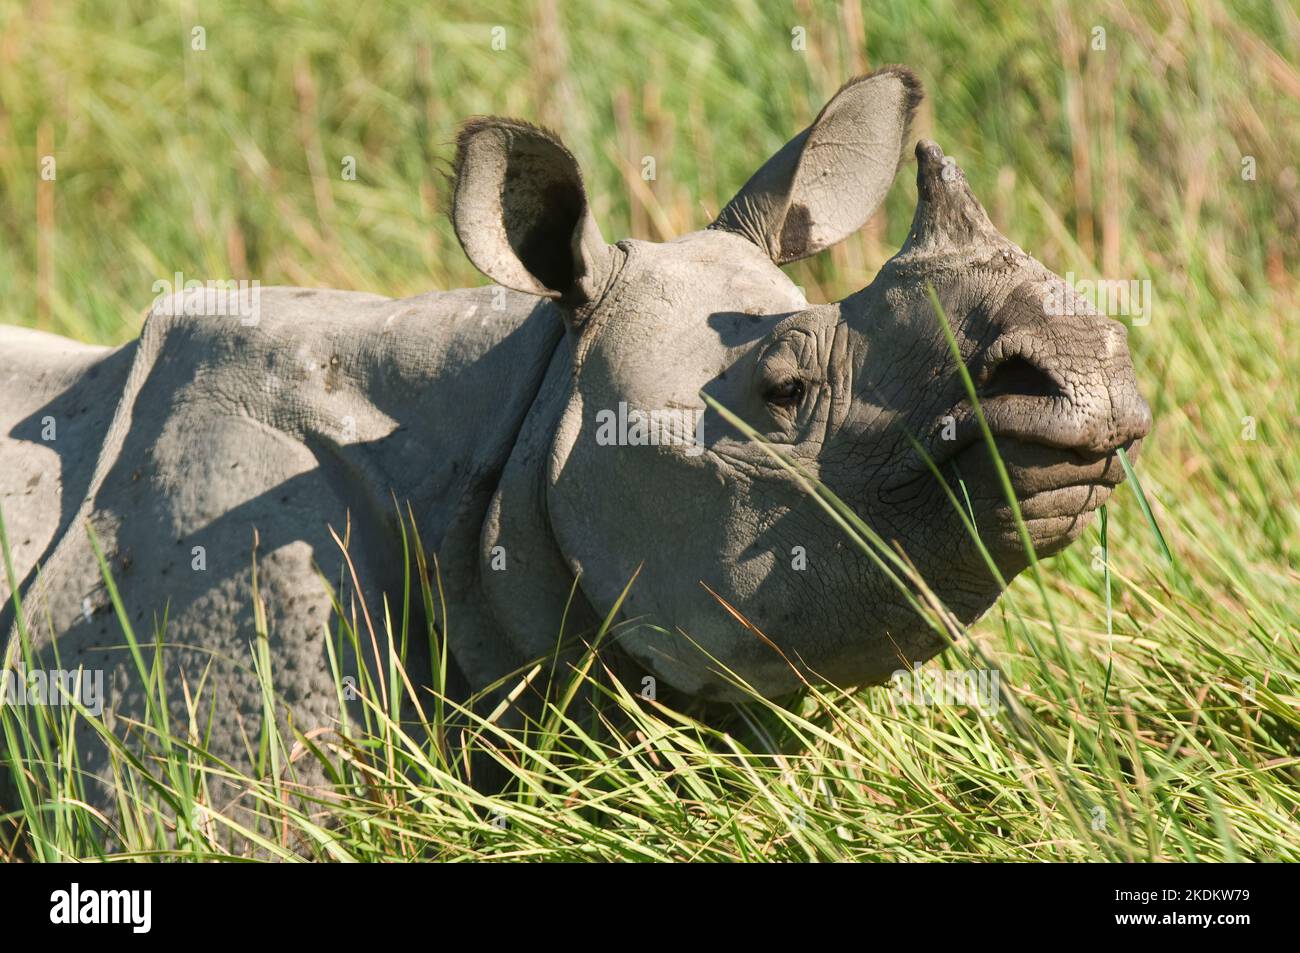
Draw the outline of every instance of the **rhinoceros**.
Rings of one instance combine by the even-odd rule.
[[[241,766],[264,711],[248,648],[254,641],[253,555],[275,689],[299,731],[336,722],[339,698],[325,645],[336,608],[383,628],[404,611],[402,514],[408,514],[442,575],[445,635],[456,684],[470,694],[555,653],[559,631],[588,632],[618,606],[612,653],[685,697],[708,699],[787,695],[807,680],[844,686],[874,683],[937,654],[945,642],[807,492],[806,476],[817,478],[906,556],[959,620],[975,621],[1002,590],[934,469],[956,487],[1004,581],[1030,564],[940,320],[951,326],[1039,556],[1055,553],[1077,538],[1124,474],[1116,450],[1135,453],[1152,420],[1135,382],[1124,326],[1099,313],[994,227],[957,165],[929,140],[916,144],[917,205],[906,243],[865,288],[833,304],[811,304],[780,266],[818,253],[861,228],[886,196],[902,159],[922,86],[906,67],[888,67],[846,83],[807,128],[768,159],[707,227],[664,243],[604,240],[576,161],[557,135],[524,121],[493,117],[468,120],[457,135],[451,215],[463,251],[495,285],[394,299],[370,293],[294,288],[257,289],[256,309],[181,294],[155,303],[137,340],[111,350],[28,330],[0,327],[0,495],[29,634],[40,657],[105,672],[108,708],[139,719],[146,692],[126,651],[87,527],[107,558],[129,621],[145,636],[163,626],[167,680],[197,685],[205,669],[209,750]],[[7,578],[0,585],[12,661],[19,623]],[[740,433],[718,407],[748,423],[764,441]],[[412,673],[432,664],[412,639]]]

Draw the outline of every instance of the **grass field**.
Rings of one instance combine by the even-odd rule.
[[[712,726],[625,693],[608,702],[624,714],[600,732],[560,708],[522,744],[482,727],[515,780],[498,798],[476,794],[438,746],[439,718],[414,735],[377,708],[354,746],[298,746],[330,764],[339,790],[329,804],[303,807],[273,779],[244,779],[272,821],[257,835],[206,812],[205,781],[219,773],[174,725],[154,782],[122,752],[123,821],[109,838],[107,857],[215,856],[253,844],[269,855],[329,858],[1076,860],[1300,860],[1300,146],[1300,15],[1290,0],[1007,4],[994,2],[599,3],[282,3],[0,2],[0,320],[115,344],[137,335],[155,282],[175,274],[369,290],[396,296],[483,282],[456,245],[442,200],[456,123],[478,112],[516,115],[556,128],[581,160],[605,236],[665,239],[705,225],[761,160],[804,125],[845,78],[890,61],[912,65],[927,87],[916,130],[957,157],[999,228],[1060,275],[1150,282],[1149,314],[1127,318],[1135,367],[1156,422],[1137,469],[1082,540],[1014,583],[1002,602],[929,669],[997,666],[1006,701],[996,718],[968,706],[908,705],[888,685],[841,696],[813,692],[787,708],[754,702]],[[59,716],[4,710],[5,748],[28,778],[21,811],[0,825],[0,859],[96,855],[97,823],[81,806]],[[861,287],[904,240],[915,196],[909,161],[884,209],[854,238],[789,272],[813,300],[833,300]],[[271,767],[289,757],[295,738],[268,740]]]

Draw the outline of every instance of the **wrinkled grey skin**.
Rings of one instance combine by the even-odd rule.
[[[342,585],[348,613],[401,617],[402,566],[393,499],[411,507],[425,547],[437,555],[448,600],[448,639],[462,689],[475,690],[553,651],[567,605],[569,633],[580,633],[610,611],[634,574],[616,644],[623,657],[692,697],[734,697],[723,666],[769,697],[792,691],[804,677],[848,686],[876,681],[943,648],[903,599],[771,458],[709,410],[703,416],[703,452],[689,445],[606,446],[598,439],[602,410],[702,410],[710,393],[815,473],[886,539],[895,540],[961,619],[975,620],[1001,591],[907,434],[915,435],[944,473],[961,469],[987,546],[1008,578],[1027,563],[926,290],[933,284],[977,385],[1040,556],[1068,546],[1121,477],[1115,448],[1136,449],[1151,420],[1134,380],[1122,326],[1079,307],[1077,316],[1050,315],[1043,302],[1064,283],[993,229],[958,168],[928,141],[917,146],[919,201],[908,242],[867,288],[835,304],[810,305],[778,266],[822,250],[862,226],[891,187],[920,90],[910,72],[894,66],[844,86],[813,124],[768,161],[708,228],[667,243],[605,242],[591,214],[576,161],[552,134],[520,122],[490,118],[468,122],[459,137],[453,223],[469,258],[500,286],[395,300],[352,292],[264,289],[255,328],[230,317],[150,314],[140,339],[116,351],[87,347],[35,332],[0,327],[0,493],[30,626],[42,655],[109,672],[109,707],[138,719],[144,699],[108,604],[84,526],[89,521],[110,558],[129,616],[146,638],[167,608],[168,683],[197,686],[207,663],[213,751],[239,765],[260,720],[260,701],[246,658],[254,636],[250,563],[255,540],[275,683],[299,731],[333,724],[338,708],[322,641],[331,601],[313,566]],[[327,527],[346,532],[359,592]],[[707,585],[782,651],[738,623]],[[14,647],[13,601],[0,617]],[[46,418],[57,421],[57,440],[40,436]],[[204,547],[207,569],[194,570],[194,546]]]

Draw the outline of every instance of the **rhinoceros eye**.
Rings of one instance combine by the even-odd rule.
[[[765,395],[766,401],[772,405],[782,407],[792,407],[798,405],[804,397],[806,390],[804,382],[798,378],[789,378],[769,388]]]

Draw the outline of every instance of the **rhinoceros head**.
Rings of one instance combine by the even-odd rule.
[[[607,612],[640,567],[624,604],[619,644],[643,665],[686,693],[728,697],[727,669],[769,697],[789,691],[806,678],[847,685],[879,681],[943,648],[894,583],[848,539],[788,470],[708,408],[701,395],[710,394],[823,482],[886,540],[895,542],[953,612],[971,621],[990,606],[1002,589],[925,458],[929,457],[969,512],[1000,573],[1008,580],[1028,559],[931,298],[932,287],[969,369],[1038,554],[1052,554],[1074,540],[1123,474],[1116,448],[1135,448],[1151,424],[1149,410],[1137,392],[1122,325],[1097,315],[1057,277],[995,230],[956,165],[929,141],[917,146],[919,201],[907,243],[868,287],[835,304],[811,305],[778,266],[820,252],[862,226],[892,185],[920,90],[910,71],[893,66],[845,85],[810,126],[768,160],[707,228],[667,243],[605,242],[593,218],[577,164],[553,134],[509,119],[474,120],[460,135],[454,217],[459,238],[472,261],[499,284],[556,300],[569,327],[573,382],[551,446],[545,503],[551,532],[592,607]]]

